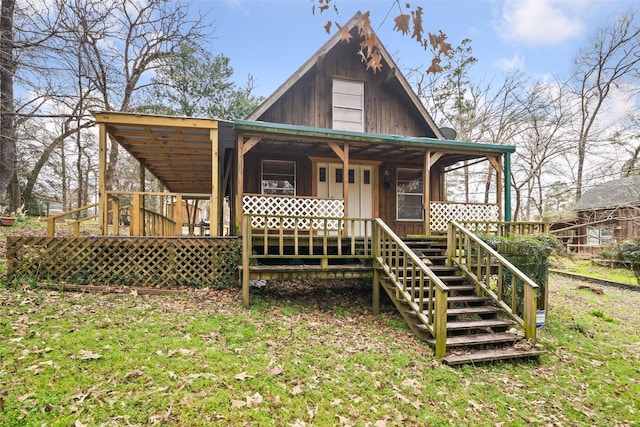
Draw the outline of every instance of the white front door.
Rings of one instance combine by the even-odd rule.
[[[370,165],[350,164],[348,174],[344,174],[343,165],[338,163],[318,162],[316,166],[317,188],[317,197],[330,198],[343,198],[343,183],[344,179],[348,179],[348,205],[347,209],[349,218],[372,218],[374,214],[374,166]],[[358,227],[356,231],[359,235],[363,231]]]

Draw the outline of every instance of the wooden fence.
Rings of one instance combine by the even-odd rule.
[[[9,277],[24,277],[83,285],[93,284],[118,286],[123,285],[162,288],[181,286],[206,287],[221,287],[235,284],[237,280],[237,267],[240,260],[240,243],[237,238],[195,237],[182,238],[174,237],[110,237],[7,237],[7,270]]]

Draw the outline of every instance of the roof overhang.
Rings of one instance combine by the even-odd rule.
[[[301,151],[305,150],[304,144],[311,146],[320,142],[327,142],[348,143],[353,147],[359,147],[349,152],[358,153],[369,158],[377,157],[381,160],[391,160],[405,157],[428,151],[435,152],[442,152],[447,156],[444,160],[447,165],[462,161],[482,157],[497,156],[515,152],[515,146],[458,141],[421,137],[412,137],[396,135],[374,134],[283,124],[244,120],[234,120],[234,127],[237,132],[249,136],[256,136],[264,138],[272,147],[276,144],[291,141],[292,149],[296,149],[293,144]]]

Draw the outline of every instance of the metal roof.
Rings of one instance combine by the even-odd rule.
[[[304,152],[316,155],[322,155],[323,150],[329,155],[333,155],[330,148],[325,144],[317,144],[321,142],[348,142],[350,146],[350,155],[354,158],[359,156],[379,160],[390,160],[399,161],[414,158],[419,153],[423,153],[427,150],[444,152],[447,157],[442,159],[447,165],[492,154],[499,155],[515,152],[515,146],[479,143],[420,137],[413,137],[394,135],[364,133],[294,125],[244,120],[235,120],[233,124],[236,131],[241,132],[247,136],[260,136],[267,140],[265,144],[272,150],[276,149],[280,152]]]
[[[640,206],[640,176],[634,176],[610,181],[600,184],[585,192],[578,201],[575,206],[575,210],[580,211],[586,210],[609,209],[628,206]]]

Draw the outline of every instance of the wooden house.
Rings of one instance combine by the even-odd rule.
[[[580,257],[597,257],[605,249],[629,239],[640,237],[640,176],[632,176],[606,182],[587,190],[577,202],[574,209],[576,216],[572,224],[556,227],[554,234],[558,235],[565,244],[568,252]]]
[[[520,338],[509,331],[513,325],[523,327],[526,337],[535,341],[537,285],[476,237],[475,230],[507,234],[541,229],[539,224],[512,224],[510,213],[510,146],[446,140],[386,50],[381,45],[382,71],[372,73],[359,60],[358,14],[345,25],[355,39],[346,43],[336,34],[245,120],[227,121],[105,112],[94,115],[100,127],[100,195],[98,219],[104,235],[65,243],[50,236],[47,247],[85,253],[94,266],[88,280],[112,283],[115,277],[159,286],[196,283],[202,285],[216,277],[240,273],[244,303],[249,304],[250,280],[334,278],[369,280],[372,284],[373,311],[379,310],[381,288],[385,290],[416,335],[433,345],[438,356],[445,356],[449,347],[511,345]],[[493,169],[495,194],[492,203],[451,203],[445,199],[446,174],[465,163],[486,161]],[[130,193],[107,189],[105,180],[107,141],[119,144],[140,162],[140,169],[152,173],[164,187],[158,191],[146,191],[142,172],[139,192]],[[155,206],[181,206],[183,200],[209,200],[210,237],[184,236],[182,209],[151,212],[149,199],[161,199]],[[450,354],[448,363],[461,363],[540,355],[540,351],[492,348],[475,356]],[[11,250],[11,268],[22,266],[20,257],[29,243],[16,239]],[[43,262],[51,269],[65,267],[70,274],[77,274],[81,260],[58,263],[52,258]],[[242,256],[237,271],[230,248],[242,238]],[[119,227],[118,215],[125,209],[132,219],[127,231]],[[230,237],[223,237],[223,215],[230,217]],[[55,234],[55,218],[49,218],[50,235]],[[124,207],[123,195],[133,200]]]

